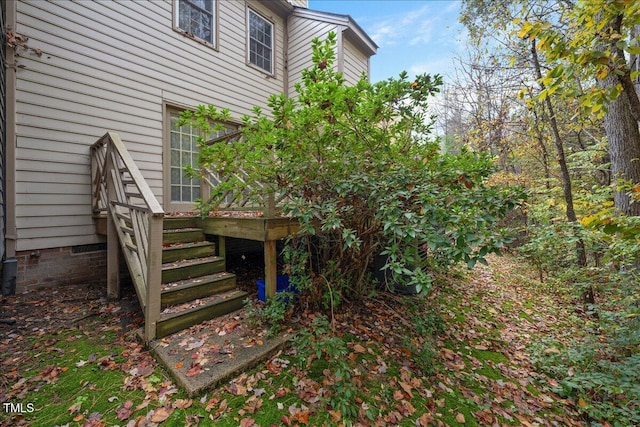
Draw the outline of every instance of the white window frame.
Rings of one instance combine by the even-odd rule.
[[[195,203],[193,199],[198,197],[191,197],[192,200],[182,200],[182,188],[190,188],[192,192],[194,187],[199,187],[199,197],[208,197],[210,190],[206,182],[201,181],[197,183],[192,180],[188,183],[185,181],[190,180],[183,176],[183,165],[181,161],[172,167],[172,151],[178,147],[172,145],[171,140],[173,134],[179,134],[182,136],[189,133],[193,133],[193,129],[186,130],[173,129],[172,122],[173,118],[179,116],[182,111],[189,108],[166,103],[163,106],[165,113],[163,163],[163,179],[164,183],[163,188],[164,191],[163,202],[164,207],[167,212],[192,212],[195,208]],[[235,131],[239,128],[239,124],[235,122],[224,122],[223,125],[227,128],[227,132]],[[179,182],[173,182],[171,171],[179,166],[181,178]],[[172,196],[172,186],[176,186],[180,188],[180,196],[179,200],[174,200]],[[178,151],[184,153],[188,150],[190,154],[196,154],[200,149],[182,150],[182,137],[180,143]],[[225,131],[208,136],[212,138],[223,135]]]
[[[275,24],[261,14],[251,8],[247,8],[247,64],[256,69],[271,76],[275,75]],[[271,44],[269,47],[261,41],[252,37],[251,19],[252,14],[270,26],[270,35]],[[270,62],[270,68],[267,69],[252,60],[252,40],[264,47],[268,48],[270,51],[270,57],[268,58]]]
[[[218,0],[173,0],[173,12],[174,17],[173,22],[174,30],[205,45],[213,48],[217,48],[218,28]],[[211,40],[204,39],[190,31],[192,28],[182,28],[180,25],[180,5],[182,4],[199,9],[203,13],[210,14],[211,22],[211,26],[210,30],[211,34]],[[199,1],[209,2],[211,6],[211,11],[207,11],[206,9],[202,9],[199,5],[194,4]]]

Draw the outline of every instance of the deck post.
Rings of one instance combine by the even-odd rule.
[[[268,218],[272,218],[275,216],[276,208],[275,200],[275,196],[273,192],[269,192],[265,194],[264,199],[263,213],[263,217]]]
[[[119,272],[120,262],[119,255],[120,253],[119,240],[115,223],[110,213],[108,213],[107,218],[107,295],[108,299],[116,300],[120,298],[120,270]]]
[[[219,237],[218,235],[217,252],[219,257],[223,258],[224,262],[224,269],[226,272],[226,237],[220,235]]]
[[[161,275],[162,271],[162,252],[163,230],[163,214],[152,214],[149,220],[148,234],[148,239],[149,255],[146,275],[147,279],[147,288],[146,292],[147,300],[145,304],[145,339],[147,343],[156,338],[156,333],[157,323],[160,318],[162,281]]]
[[[107,296],[111,299],[120,299],[120,275],[119,266],[120,262],[119,257],[120,250],[119,239],[114,217],[111,211],[111,205],[112,199],[115,199],[116,190],[115,189],[115,183],[113,182],[111,170],[115,167],[109,146],[107,146],[105,157],[105,163],[103,172],[106,179],[107,192],[106,208],[107,206]]]
[[[277,275],[277,261],[276,240],[266,240],[264,244],[265,279],[265,295],[267,299],[274,297],[276,293]]]

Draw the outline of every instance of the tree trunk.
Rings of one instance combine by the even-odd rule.
[[[640,133],[637,122],[633,117],[627,96],[620,96],[609,104],[607,113],[604,119],[604,126],[609,144],[609,152],[611,160],[612,180],[617,187],[616,183],[620,180],[634,184],[640,184]],[[627,215],[640,216],[640,203],[633,203],[626,191],[619,191],[615,188],[614,197],[614,203],[617,210]],[[606,88],[618,84],[618,78],[613,73],[600,82]]]
[[[620,76],[612,70],[605,79],[598,81],[602,88],[609,89],[621,83],[624,92],[608,105],[608,111],[604,119],[604,126],[609,144],[609,152],[611,160],[612,180],[616,187],[614,191],[614,205],[619,212],[632,216],[640,216],[640,203],[633,203],[626,190],[618,191],[619,182],[625,184],[630,183],[635,185],[640,184],[640,131],[638,126],[640,117],[640,102],[635,88],[630,78],[630,67],[626,67]],[[624,60],[624,54],[613,41],[610,46],[614,55],[613,64]],[[610,30],[620,34],[622,17],[618,16],[608,25]]]
[[[563,187],[563,192],[566,205],[566,216],[568,221],[572,223],[578,222],[574,208],[570,175],[566,161],[562,139],[559,130],[553,106],[548,95],[545,100],[545,104],[548,113],[555,144],[558,163],[560,167]],[[538,58],[535,39],[533,38],[531,48],[532,58],[535,71],[541,87],[543,91],[546,87],[542,81],[542,77],[541,67]],[[585,246],[583,241],[579,239],[576,243],[577,264],[581,267],[585,267],[587,262]],[[583,294],[586,303],[593,303],[593,292]]]

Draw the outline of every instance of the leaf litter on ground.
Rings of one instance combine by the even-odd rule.
[[[333,320],[334,334],[346,343],[350,381],[358,387],[353,400],[355,411],[351,416],[330,404],[339,401],[341,378],[335,375],[333,360],[321,357],[305,366],[295,364],[295,348],[290,348],[196,400],[185,396],[140,343],[134,339],[132,331],[143,324],[135,296],[130,294],[118,302],[106,301],[103,290],[93,286],[73,287],[35,291],[9,298],[3,303],[2,310],[19,321],[13,326],[2,326],[0,401],[16,403],[46,393],[61,401],[57,424],[106,425],[125,422],[129,425],[202,425],[215,421],[217,425],[342,425],[348,417],[360,425],[556,425],[579,426],[583,424],[572,401],[558,397],[550,390],[554,380],[536,371],[527,353],[528,346],[542,335],[557,328],[568,328],[566,312],[572,308],[566,301],[542,291],[522,273],[527,267],[508,257],[492,258],[489,266],[480,266],[465,275],[440,277],[430,297],[422,299],[385,294],[340,309]],[[202,335],[244,328],[249,345],[261,339],[261,332],[249,329],[242,314],[235,314],[220,321],[196,328],[176,339],[189,357],[182,362],[194,376],[222,356],[233,356],[233,348],[207,349]],[[54,387],[85,369],[111,373],[121,382],[107,393],[96,381],[66,389],[67,395],[51,392]],[[444,322],[431,342],[423,331],[416,331],[416,319],[435,310]],[[34,414],[2,414],[1,425],[38,425],[39,407]],[[308,328],[316,313],[303,313],[298,323]],[[431,356],[424,352],[432,342],[434,348]],[[95,346],[81,351],[75,344]],[[46,363],[50,355],[56,355],[56,363]],[[101,398],[100,404],[87,404]]]

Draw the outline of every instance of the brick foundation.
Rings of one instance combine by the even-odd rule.
[[[93,283],[106,284],[106,250],[97,250],[88,252],[74,253],[72,246],[29,251],[24,251],[16,253],[17,265],[17,292],[39,287],[83,283]]]

